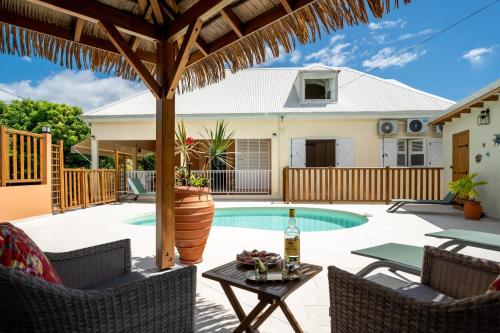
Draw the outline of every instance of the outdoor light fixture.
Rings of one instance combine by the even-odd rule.
[[[51,133],[51,127],[49,126],[42,126],[41,131],[41,133]]]
[[[480,125],[486,125],[490,124],[490,111],[489,109],[485,109],[480,112],[480,114],[477,118],[477,124]]]

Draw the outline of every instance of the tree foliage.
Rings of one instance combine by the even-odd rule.
[[[64,144],[65,167],[89,167],[88,161],[78,154],[71,153],[71,147],[84,139],[90,135],[90,129],[81,119],[82,110],[77,107],[43,101],[28,100],[16,100],[8,104],[0,101],[0,125],[10,128],[37,133],[40,133],[42,126],[50,126],[52,130],[52,143],[56,143],[58,139],[62,139]]]

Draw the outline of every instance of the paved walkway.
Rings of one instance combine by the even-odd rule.
[[[369,216],[369,222],[356,228],[322,232],[302,233],[301,255],[303,261],[323,265],[324,271],[288,298],[288,304],[305,331],[315,333],[330,332],[328,311],[329,303],[328,286],[326,269],[328,265],[334,265],[351,272],[357,272],[373,260],[349,254],[351,250],[389,242],[398,242],[413,245],[439,245],[443,241],[423,236],[426,233],[448,228],[457,228],[500,233],[500,221],[489,219],[474,222],[463,219],[461,212],[449,207],[415,206],[399,213],[387,214],[385,205],[294,205],[294,207],[317,207],[349,211]],[[46,251],[65,251],[125,238],[131,238],[134,269],[141,270],[149,269],[154,266],[155,240],[155,227],[137,226],[122,223],[126,219],[136,215],[154,212],[154,204],[131,203],[120,205],[109,205],[68,212],[60,215],[47,216],[16,222],[22,228]],[[198,332],[230,332],[239,323],[222,291],[217,283],[201,278],[201,272],[234,259],[235,254],[245,249],[257,248],[282,253],[282,232],[222,227],[213,227],[204,255],[205,261],[198,265],[197,304],[197,314]],[[260,332],[292,332],[281,311],[277,311],[261,328]],[[269,202],[240,202],[218,201],[216,207],[259,206],[280,206]],[[247,312],[257,303],[253,295],[239,290],[237,294]],[[500,261],[500,254],[478,249],[466,249],[464,253]]]

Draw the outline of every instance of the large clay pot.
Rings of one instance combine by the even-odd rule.
[[[181,186],[177,186],[175,190],[175,244],[179,253],[181,263],[191,264],[195,264],[199,263],[203,260],[202,256],[211,227],[214,214],[214,203],[208,187]]]
[[[479,220],[481,216],[482,212],[482,207],[480,202],[476,201],[464,200],[464,205],[463,209],[464,215],[465,218],[471,220]]]

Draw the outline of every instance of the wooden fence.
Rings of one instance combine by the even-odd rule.
[[[27,184],[41,184],[45,182],[47,178],[45,167],[47,158],[46,153],[46,146],[47,142],[45,135],[33,133],[0,127],[0,186],[9,186]]]
[[[441,198],[443,168],[392,168],[388,167],[360,168],[294,168],[284,167],[283,172],[283,193],[285,202],[382,202],[389,203],[392,198],[403,198],[436,200]]]
[[[85,208],[91,205],[110,203],[116,201],[115,181],[117,172],[113,169],[81,169],[63,169],[62,183],[64,188],[62,189],[63,197],[61,210],[63,213],[66,209],[79,208]]]

